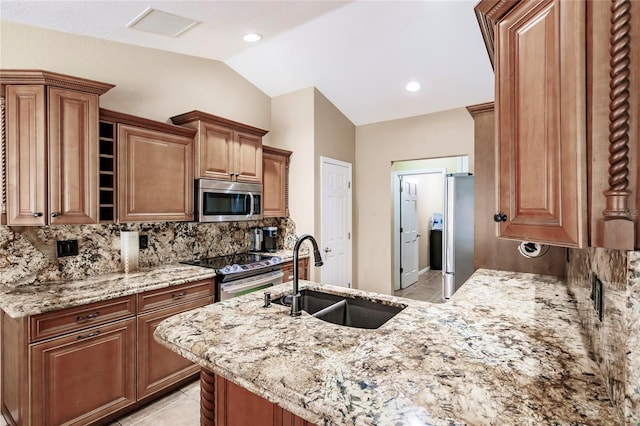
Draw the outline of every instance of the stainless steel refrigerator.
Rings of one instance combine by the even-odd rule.
[[[462,285],[474,271],[474,177],[467,173],[447,174],[445,181],[445,206],[443,226],[443,299],[449,299]]]

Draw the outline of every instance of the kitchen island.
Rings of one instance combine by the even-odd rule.
[[[354,424],[393,425],[397,424],[472,425],[497,424],[501,425],[568,424],[613,425],[622,424],[612,407],[597,366],[589,355],[589,350],[581,330],[575,303],[563,282],[555,277],[479,269],[448,303],[439,305],[301,281],[301,287],[377,300],[390,304],[401,304],[407,307],[378,329],[357,329],[324,322],[305,313],[301,317],[291,318],[285,306],[263,307],[263,293],[259,292],[176,315],[160,323],[154,335],[157,341],[216,375],[228,380],[308,421],[318,424]],[[291,290],[290,282],[270,289],[274,299]]]

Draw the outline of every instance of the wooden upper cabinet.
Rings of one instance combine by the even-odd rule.
[[[49,215],[51,224],[67,224],[98,223],[98,95],[53,88],[49,88]]]
[[[262,182],[262,137],[252,134],[238,131],[235,135],[234,154],[234,168],[236,175],[236,180],[246,182]]]
[[[256,183],[262,183],[262,138],[268,131],[199,111],[193,111],[170,118],[173,123],[197,130],[195,149],[195,177]]]
[[[497,22],[495,52],[497,140],[497,179],[498,211],[502,216],[497,234],[504,238],[531,241],[568,247],[585,247],[587,243],[586,139],[585,32],[585,2],[543,0],[520,2]]]
[[[124,124],[118,124],[118,218],[120,222],[135,221],[193,221],[193,138],[189,136],[174,134],[146,128]]]
[[[6,98],[7,178],[7,223],[14,226],[29,225],[45,225],[47,221],[47,167],[48,163],[47,152],[46,109],[46,86],[24,85],[7,86],[5,93]]]
[[[195,162],[195,168],[197,172],[197,177],[203,178],[226,179],[230,179],[234,166],[232,162],[234,154],[233,149],[234,144],[233,140],[234,136],[231,129],[208,123],[200,123],[196,147]]]
[[[7,176],[6,183],[7,225],[81,224],[98,223],[98,96],[110,89],[113,85],[42,71],[0,70],[0,94],[5,97],[6,164]]]
[[[263,147],[263,217],[286,217],[289,215],[288,206],[288,170],[291,151],[264,146]]]

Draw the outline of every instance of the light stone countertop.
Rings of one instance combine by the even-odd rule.
[[[115,273],[75,280],[24,285],[18,286],[4,285],[0,286],[0,308],[11,317],[18,318],[90,303],[112,299],[119,297],[205,279],[209,279],[215,276],[213,269],[181,264],[171,264],[150,268],[134,273]]]
[[[591,358],[579,323],[576,304],[562,281],[554,277],[479,269],[447,304],[434,304],[301,281],[301,287],[407,305],[405,309],[377,330],[365,330],[331,324],[305,314],[294,319],[288,315],[289,308],[276,305],[263,309],[263,293],[259,292],[178,314],[160,323],[155,333],[156,340],[190,360],[316,424],[335,425],[583,425],[615,425],[620,423],[611,405],[598,368]],[[284,284],[270,289],[274,298],[292,290]]]
[[[258,254],[272,256],[277,256],[282,258],[283,262],[292,261],[294,256],[293,250],[284,249],[280,249],[275,252],[251,252]],[[300,259],[309,257],[310,251],[306,248],[301,248],[299,254]]]

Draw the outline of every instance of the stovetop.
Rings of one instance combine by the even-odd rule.
[[[242,273],[244,275],[249,272],[261,273],[263,268],[269,270],[283,262],[282,258],[277,256],[259,254],[245,253],[238,253],[229,255],[206,258],[199,259],[192,261],[185,261],[180,263],[210,268],[214,269],[217,274],[229,275]]]

